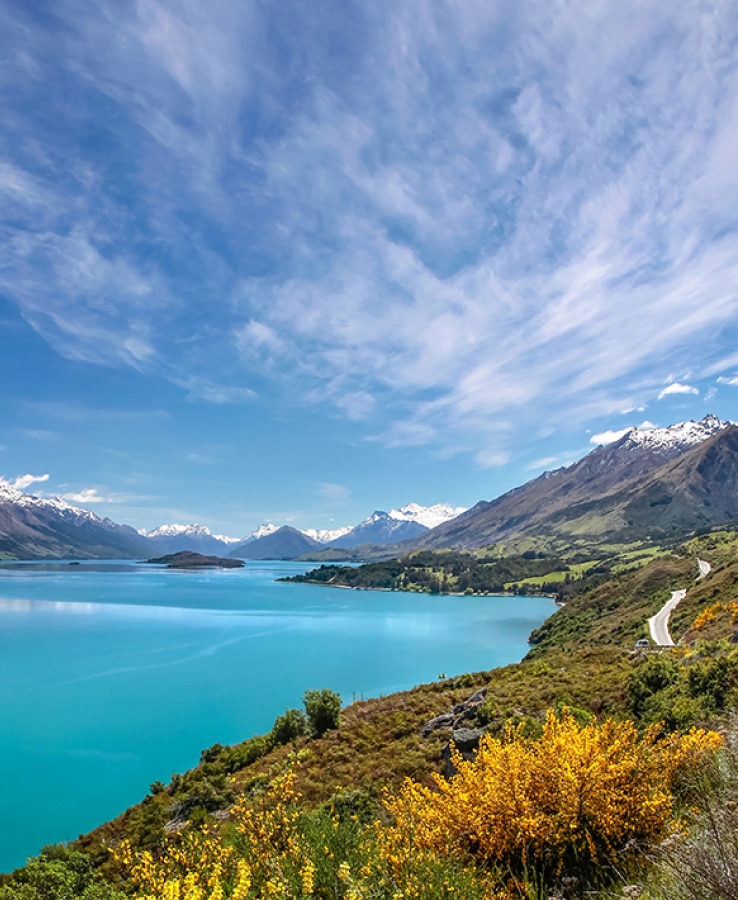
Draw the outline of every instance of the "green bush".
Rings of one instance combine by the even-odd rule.
[[[297,709],[287,709],[284,714],[277,717],[271,731],[271,736],[275,744],[280,745],[284,745],[308,733],[308,722],[304,713]]]
[[[90,859],[85,853],[71,849],[62,845],[52,845],[44,848],[39,856],[29,860],[25,867],[17,872],[6,885],[0,888],[0,900],[121,900],[124,896],[96,878]]]
[[[312,734],[316,737],[322,736],[326,731],[338,728],[341,705],[341,700],[338,694],[328,689],[309,690],[304,693],[303,702],[307,718]]]

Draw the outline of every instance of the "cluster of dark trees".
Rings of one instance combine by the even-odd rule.
[[[433,593],[467,592],[472,593],[500,592],[511,582],[524,583],[526,579],[569,568],[561,559],[532,553],[502,558],[480,558],[464,552],[446,551],[422,551],[403,558],[365,564],[359,567],[324,565],[305,574],[282,579],[286,581],[328,584],[371,589],[418,590]]]

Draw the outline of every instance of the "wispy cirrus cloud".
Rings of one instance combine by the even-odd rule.
[[[351,490],[344,485],[336,483],[326,482],[322,482],[315,485],[315,494],[320,497],[329,501],[334,504],[339,505],[346,503],[351,495]]]
[[[67,30],[61,42],[50,21],[20,7],[1,14],[9,50],[5,66],[22,66],[27,78],[12,80],[0,106],[7,150],[0,187],[8,212],[0,229],[7,262],[0,270],[0,287],[34,327],[66,357],[160,374],[207,403],[243,403],[252,399],[265,378],[281,392],[280,403],[311,403],[366,424],[367,433],[393,446],[425,445],[472,449],[481,465],[500,465],[515,430],[551,428],[638,407],[656,394],[687,353],[695,382],[724,360],[738,337],[738,180],[733,160],[738,131],[738,67],[732,47],[737,27],[730,2],[642,5],[637,29],[623,4],[605,3],[589,16],[561,4],[456,3],[448,0],[331,4],[317,9],[291,2],[265,7],[222,0],[202,8],[176,0],[145,0],[133,6],[104,1],[84,9],[57,10]],[[689,387],[675,382],[660,391],[660,399]]]

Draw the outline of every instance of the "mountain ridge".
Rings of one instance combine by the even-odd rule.
[[[737,427],[709,416],[707,436],[700,440],[693,439],[700,429],[687,429],[691,436],[684,441],[682,423],[673,430],[673,441],[639,440],[638,430],[634,429],[612,443],[598,447],[571,466],[545,473],[491,501],[482,501],[454,520],[433,530],[413,543],[413,549],[474,549],[514,538],[543,536],[553,523],[571,522],[586,515],[596,518],[598,508],[612,516],[615,506],[629,503],[625,495],[628,491],[649,490],[657,493],[654,479],[660,470],[664,478],[678,462],[711,442],[719,445],[726,435],[731,446]],[[639,538],[638,528],[652,526],[658,530],[657,516],[625,516],[616,531],[632,528],[628,538]],[[722,522],[702,513],[691,518],[685,514],[679,520],[684,531]],[[578,530],[571,531],[553,530],[558,534],[594,537],[603,530],[601,521],[588,526],[582,521]],[[634,502],[630,513],[645,512],[645,507]]]

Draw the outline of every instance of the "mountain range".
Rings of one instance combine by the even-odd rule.
[[[0,558],[135,558],[184,550],[250,559],[318,557],[397,555],[419,549],[474,549],[501,544],[520,549],[548,549],[581,544],[679,539],[698,530],[735,523],[738,518],[738,427],[710,415],[697,422],[686,422],[664,428],[634,428],[612,443],[598,447],[572,465],[546,473],[490,501],[481,501],[469,510],[440,504],[426,508],[413,503],[388,512],[376,511],[356,526],[326,531],[304,531],[266,523],[241,540],[213,534],[205,526],[170,524],[143,534],[60,500],[33,497],[0,481]]]

